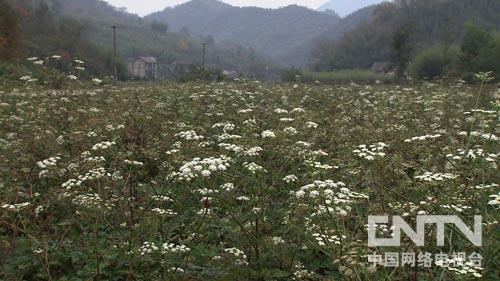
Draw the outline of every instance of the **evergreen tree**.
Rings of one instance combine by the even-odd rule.
[[[14,58],[20,55],[20,51],[19,42],[20,36],[19,17],[15,10],[4,0],[0,0],[0,60],[6,60]]]

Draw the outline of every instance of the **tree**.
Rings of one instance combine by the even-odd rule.
[[[471,72],[476,72],[481,70],[479,65],[480,57],[481,53],[485,51],[485,49],[489,47],[492,38],[489,32],[483,27],[471,22],[469,22],[464,25],[465,32],[460,47],[462,54],[461,59],[463,68]]]
[[[151,22],[150,26],[151,30],[158,33],[165,34],[168,32],[168,25],[167,23],[163,23],[155,20]]]
[[[180,32],[182,35],[187,37],[190,36],[190,32],[188,27],[185,26],[181,28]]]
[[[404,77],[405,72],[408,66],[410,60],[411,52],[413,48],[412,40],[411,39],[413,31],[410,25],[406,24],[397,29],[396,30],[393,36],[391,46],[393,62],[398,66],[397,72],[397,76],[400,78]]]
[[[442,23],[439,29],[439,32],[441,44],[441,50],[444,62],[445,68],[449,65],[450,61],[450,59],[448,56],[449,51],[455,42],[456,37],[456,33],[451,24],[451,20],[450,17],[446,17],[446,18]]]
[[[19,42],[20,32],[19,19],[18,15],[13,8],[4,1],[6,0],[0,0],[0,59],[3,60],[11,59],[19,56],[20,52]]]
[[[441,47],[433,47],[423,51],[416,56],[412,63],[410,71],[411,75],[415,78],[420,79],[433,79],[443,74],[444,70],[445,62],[445,56],[442,52]]]
[[[207,35],[204,40],[204,42],[208,45],[206,46],[210,46],[211,47],[215,45],[215,40],[213,36],[211,35]]]

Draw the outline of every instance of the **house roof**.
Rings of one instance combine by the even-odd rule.
[[[157,59],[155,57],[151,57],[141,56],[140,57],[129,59],[128,58],[128,62],[132,63],[138,61],[142,61],[149,64],[156,63],[157,63]]]

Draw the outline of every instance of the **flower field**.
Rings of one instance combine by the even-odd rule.
[[[108,86],[60,91],[25,89],[4,91],[0,95],[0,280],[372,280],[499,280],[498,254],[500,250],[498,216],[500,197],[498,161],[499,147],[498,125],[500,104],[496,90],[486,86],[423,84],[411,87],[391,85],[343,85],[269,84],[248,81],[206,85],[198,83]],[[474,215],[482,215],[482,247],[473,246],[455,227],[447,226],[444,247],[436,245],[436,227],[426,227],[426,247],[418,247],[403,235],[401,248],[368,248],[367,220],[369,215],[400,215],[413,225],[417,215],[458,215],[470,228]],[[415,253],[414,262],[387,267],[386,252]],[[391,227],[381,225],[376,235],[390,237]],[[468,260],[471,254],[481,255],[481,266]],[[436,258],[429,264],[425,252]]]

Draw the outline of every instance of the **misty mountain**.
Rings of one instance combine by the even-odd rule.
[[[342,17],[344,17],[358,10],[371,5],[378,4],[388,0],[329,0],[329,1],[320,6],[317,10],[320,11],[334,11]]]
[[[336,14],[319,12],[303,7],[292,5],[277,9],[266,9],[254,7],[235,7],[217,0],[192,0],[192,1],[146,16],[146,20],[155,20],[167,23],[174,30],[201,37],[210,36],[214,38],[216,42],[233,42],[255,50],[260,53],[274,57],[282,56],[301,46],[305,42],[309,42],[339,23],[340,19]]]
[[[293,61],[295,66],[302,67],[307,66],[311,63],[311,58],[314,53],[315,49],[320,42],[326,41],[330,42],[339,40],[345,34],[355,29],[359,26],[367,23],[372,20],[374,11],[377,9],[378,5],[372,5],[363,8],[343,18],[336,24],[329,27],[326,31],[309,41],[302,42],[302,44],[281,57],[276,58],[280,61]]]
[[[201,64],[202,56],[202,45],[200,40],[187,35],[165,30],[161,31],[155,30],[150,23],[142,18],[110,5],[106,1],[96,0],[9,0],[9,2],[23,14],[22,21],[23,32],[22,45],[24,54],[31,56],[49,56],[55,54],[66,54],[70,56],[79,56],[85,59],[89,65],[93,65],[96,72],[109,72],[110,67],[113,39],[111,26],[117,24],[118,51],[123,63],[126,59],[141,56],[153,56],[158,58],[160,67],[179,61],[186,63]],[[233,44],[220,45],[215,43],[210,46],[210,51],[207,55],[207,64],[214,68],[235,70],[253,76],[257,72],[269,67],[261,57],[253,51]]]

